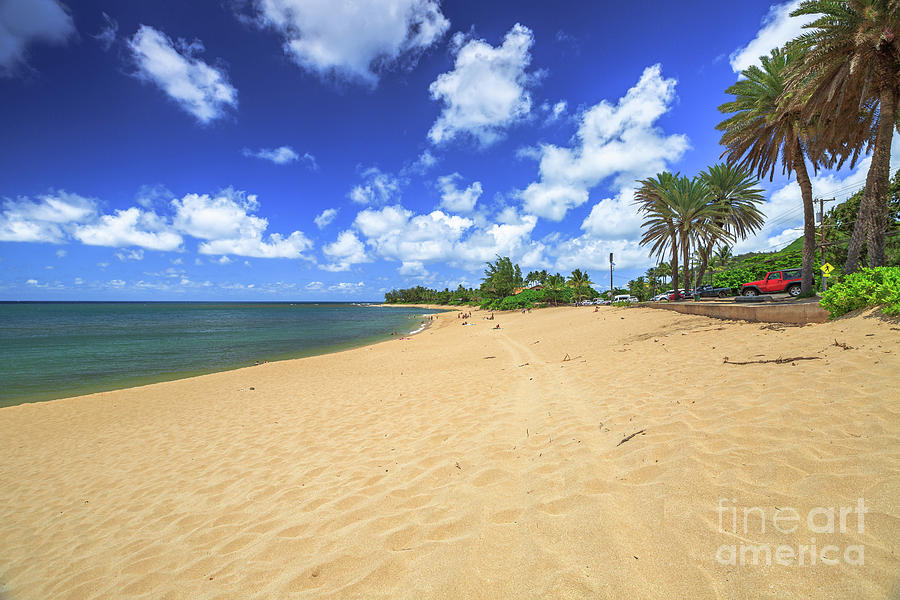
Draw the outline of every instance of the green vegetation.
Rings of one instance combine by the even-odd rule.
[[[461,285],[454,291],[438,291],[420,286],[406,289],[394,290],[385,293],[385,304],[410,303],[477,306],[490,310],[502,310],[527,309],[542,305],[569,304],[586,298],[591,299],[599,297],[599,293],[593,288],[588,273],[576,268],[567,279],[560,274],[551,275],[546,271],[532,271],[524,279],[519,265],[513,263],[510,258],[498,256],[496,260],[488,262],[480,289],[465,288]],[[527,283],[539,289],[523,289]]]
[[[846,276],[841,282],[834,285],[822,294],[820,304],[830,312],[832,318],[839,316],[851,311],[863,308],[883,305],[883,313],[890,315],[900,315],[900,267],[878,267],[874,268],[864,268],[852,274]]]
[[[696,284],[700,283],[708,266],[727,244],[746,237],[762,226],[764,217],[757,205],[763,201],[761,191],[753,187],[756,183],[744,169],[726,165],[715,165],[697,177],[689,178],[664,172],[640,182],[633,200],[645,218],[640,245],[650,246],[650,256],[662,257],[670,252],[672,284],[674,289],[679,289],[678,250],[683,256],[683,285],[688,288],[693,286],[690,264],[691,248],[697,250],[699,267]],[[629,283],[629,292],[644,301],[655,292],[655,281],[635,281]],[[648,271],[647,277],[654,280],[659,271]]]

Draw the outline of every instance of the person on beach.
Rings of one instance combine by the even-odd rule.
[[[502,328],[501,327],[499,323],[492,329],[498,330]]]

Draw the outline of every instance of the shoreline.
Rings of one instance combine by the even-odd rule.
[[[299,354],[295,352],[279,354],[270,359],[262,359],[254,364],[240,364],[149,375],[136,375],[125,378],[119,383],[86,387],[81,391],[74,393],[47,391],[32,395],[6,399],[0,399],[0,410],[24,404],[33,404],[114,392],[136,388],[141,388],[155,384],[177,381],[254,367],[264,364],[298,360],[318,356],[324,356],[377,344],[407,336],[417,335],[428,328],[428,320],[417,329],[402,333],[386,333],[375,336],[370,336],[347,342],[328,344]],[[416,325],[415,320],[425,315],[416,315],[411,326]],[[119,302],[112,302],[109,304],[122,304]],[[145,304],[142,302],[135,302],[132,304]],[[97,304],[102,302],[91,302]]]
[[[772,327],[646,309],[557,307],[529,313],[498,313],[490,325],[478,310],[468,328],[441,314],[419,335],[336,352],[145,386],[0,409],[0,469],[8,483],[0,487],[0,535],[9,549],[0,560],[0,590],[19,600],[58,597],[101,598],[119,595],[157,597],[616,597],[698,598],[753,597],[775,585],[785,597],[888,597],[900,587],[896,497],[900,484],[900,400],[884,395],[900,385],[900,340],[888,323],[865,314],[819,325]],[[721,546],[743,543],[799,548],[812,538],[822,547],[865,546],[865,564],[731,565],[716,558]],[[772,513],[790,506],[803,516],[820,507],[855,507],[859,497],[865,502],[865,531],[850,530],[812,534],[803,520],[799,531],[782,534],[772,526]],[[769,518],[766,531],[732,532],[729,515],[749,507]],[[790,385],[760,387],[763,381],[824,382],[803,395]],[[729,517],[725,531],[717,525],[717,510]]]

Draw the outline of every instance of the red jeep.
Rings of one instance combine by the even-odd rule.
[[[741,291],[742,296],[757,296],[761,294],[776,293],[785,291],[792,296],[799,296],[801,289],[801,269],[791,269],[785,270],[769,272],[764,279],[743,284]]]

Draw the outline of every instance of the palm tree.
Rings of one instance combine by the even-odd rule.
[[[710,201],[710,191],[700,178],[679,177],[675,180],[666,197],[667,204],[682,252],[685,284],[690,286],[689,265],[690,249],[693,242],[713,236],[724,238],[730,237],[716,222],[720,216],[720,207]]]
[[[590,280],[589,276],[587,272],[583,272],[579,269],[575,269],[567,280],[567,284],[574,288],[575,294],[575,299],[578,300],[585,297],[584,288],[594,284]]]
[[[817,15],[817,19],[805,27],[810,30],[791,43],[802,58],[790,82],[797,90],[795,104],[802,104],[804,117],[818,116],[821,139],[828,149],[841,157],[841,163],[852,154],[851,167],[863,146],[868,149],[874,136],[874,150],[858,217],[851,239],[844,271],[848,273],[857,270],[864,230],[870,267],[885,265],[885,235],[887,228],[891,146],[900,95],[900,40],[895,38],[900,32],[900,3],[895,0],[804,0],[790,16]]]
[[[650,245],[650,255],[661,258],[667,251],[671,251],[671,262],[669,266],[667,275],[671,275],[674,290],[678,290],[678,241],[672,213],[668,206],[667,197],[678,176],[668,172],[662,172],[653,177],[639,181],[639,186],[634,195],[634,203],[638,205],[638,211],[644,214],[645,219],[642,225],[643,233],[639,243],[643,246]]]
[[[554,275],[549,275],[546,277],[544,285],[545,297],[549,297],[555,306],[558,302],[560,293],[565,285],[565,279],[558,273]]]
[[[717,204],[718,214],[714,223],[732,240],[743,239],[763,226],[765,216],[757,206],[763,202],[762,190],[754,187],[758,182],[746,170],[733,165],[717,164],[700,173],[700,177],[708,188],[712,197],[712,203]],[[712,235],[703,240],[698,248],[699,266],[695,285],[699,286],[708,266],[714,247],[724,241],[722,237]]]
[[[762,177],[768,174],[771,181],[780,155],[783,174],[795,173],[802,197],[804,220],[804,238],[802,256],[802,273],[801,294],[812,294],[815,236],[812,189],[805,161],[807,134],[802,125],[799,106],[793,109],[785,93],[789,67],[799,59],[796,49],[773,49],[770,55],[760,57],[761,66],[752,66],[742,71],[740,80],[726,90],[727,94],[735,95],[735,99],[720,106],[721,113],[734,113],[716,126],[723,134],[720,143],[726,148],[722,154],[729,164],[735,164]]]
[[[672,273],[672,269],[670,263],[663,262],[655,267],[657,275],[662,281],[664,285],[667,278],[671,277]]]

